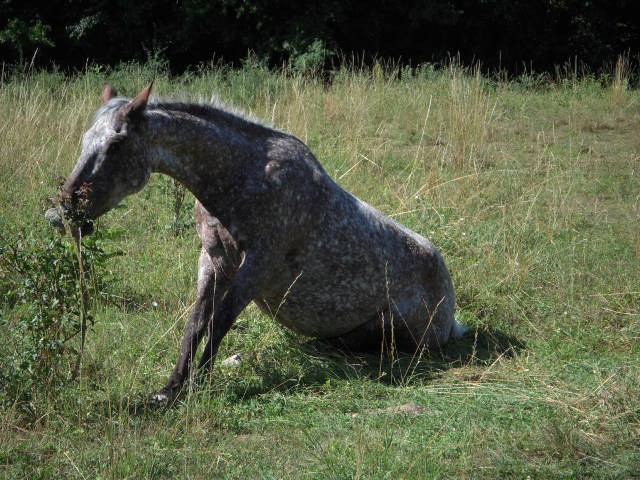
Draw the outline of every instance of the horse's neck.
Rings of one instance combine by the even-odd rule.
[[[230,185],[233,180],[232,176],[242,160],[256,158],[259,142],[249,142],[229,124],[217,125],[212,122],[186,115],[183,119],[172,118],[163,113],[152,113],[148,122],[151,147],[153,171],[169,175],[184,184],[201,201],[209,196],[224,192]]]

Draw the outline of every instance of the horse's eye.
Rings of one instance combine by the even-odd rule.
[[[116,121],[113,126],[116,134],[119,134],[124,130],[125,124],[123,121]]]

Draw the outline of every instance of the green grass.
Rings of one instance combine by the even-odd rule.
[[[181,332],[195,296],[196,263],[199,245],[193,228],[175,233],[170,183],[156,176],[145,190],[99,220],[103,248],[125,254],[109,260],[110,287],[91,307],[97,323],[89,330],[81,377],[53,393],[34,391],[29,405],[10,403],[0,407],[0,477],[5,478],[542,478],[637,478],[640,470],[640,93],[626,89],[624,78],[608,84],[592,78],[528,85],[527,78],[500,83],[454,66],[439,72],[426,67],[408,76],[377,66],[370,71],[339,70],[328,84],[319,79],[277,73],[249,64],[238,70],[212,68],[174,78],[132,64],[110,72],[90,71],[71,78],[41,72],[7,81],[0,86],[0,225],[8,230],[21,227],[38,239],[47,229],[42,214],[48,196],[54,195],[58,176],[69,174],[79,151],[79,140],[98,104],[105,76],[127,95],[135,95],[155,73],[155,91],[160,97],[199,100],[219,94],[224,100],[301,137],[340,185],[432,240],[441,248],[454,278],[461,318],[472,328],[469,336],[425,357],[376,358],[338,355],[320,343],[292,335],[250,306],[223,343],[219,360],[242,350],[248,358],[238,369],[217,365],[209,382],[188,394],[173,409],[153,410],[143,401],[166,380],[176,358]],[[10,340],[14,309],[2,304],[1,338]]]

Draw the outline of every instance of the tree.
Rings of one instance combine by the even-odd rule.
[[[42,21],[38,19],[30,25],[22,19],[16,18],[11,18],[8,22],[4,29],[0,30],[0,43],[7,44],[16,50],[18,54],[19,64],[23,64],[25,51],[32,49],[36,49],[40,46],[55,47],[54,42],[48,37],[51,27],[42,23]]]

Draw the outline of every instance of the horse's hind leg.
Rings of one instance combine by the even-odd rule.
[[[386,349],[385,334],[388,330],[385,326],[388,316],[388,312],[380,312],[368,321],[343,335],[336,337],[324,339],[324,341],[336,347],[347,351],[356,352],[379,352]]]
[[[397,313],[390,316],[389,309],[385,309],[377,314],[361,325],[341,336],[325,339],[329,343],[337,347],[348,351],[357,352],[375,352],[388,354],[395,350],[405,350],[407,346],[404,331],[396,322]]]
[[[464,332],[464,328],[453,319],[452,314],[442,302],[435,305],[432,312],[427,311],[424,301],[412,299],[415,301],[393,302],[393,307],[385,309],[366,322],[355,329],[338,337],[327,339],[329,343],[350,351],[391,353],[396,350],[411,353],[423,348],[430,349],[437,349],[443,346],[451,336],[461,336]]]

